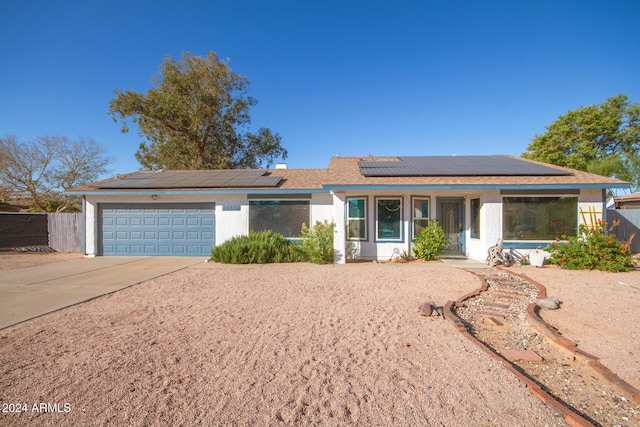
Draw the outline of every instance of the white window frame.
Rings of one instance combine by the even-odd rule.
[[[431,213],[432,206],[431,205],[431,198],[428,196],[413,196],[411,199],[411,225],[412,241],[415,240],[416,234],[416,224],[415,226],[417,220],[425,220],[429,221]],[[426,217],[415,217],[415,201],[426,201],[428,204],[428,211]]]
[[[346,202],[346,224],[347,228],[346,233],[347,240],[352,241],[367,241],[368,239],[368,197],[364,196],[357,196],[353,197],[347,197]],[[350,217],[349,202],[351,200],[362,200],[364,203],[364,213],[362,217]],[[353,221],[364,221],[364,237],[356,238],[349,236],[350,222]]]
[[[399,196],[384,196],[380,197],[375,197],[375,231],[376,241],[381,242],[404,242],[404,225],[403,202],[403,197]],[[391,238],[379,237],[379,231],[380,233],[379,224],[380,222],[378,210],[378,203],[382,200],[395,200],[399,201],[399,209],[400,213],[399,218],[399,238]]]
[[[470,215],[469,219],[470,223],[469,229],[470,233],[470,238],[475,239],[481,239],[481,212],[483,203],[481,197],[471,197],[469,203],[470,211]],[[475,229],[473,224],[474,218],[474,213],[473,208],[474,204],[474,200],[478,200],[477,221],[477,226]]]

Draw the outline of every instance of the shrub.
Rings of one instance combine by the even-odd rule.
[[[260,231],[258,232],[250,232],[248,236],[237,236],[212,249],[211,259],[216,262],[232,264],[244,264],[257,263],[259,264],[270,263],[293,262],[298,261],[298,257],[290,244],[285,237],[280,234],[270,231]]]
[[[318,264],[328,264],[334,262],[334,232],[335,226],[333,222],[322,222],[317,221],[313,228],[309,228],[303,223],[301,235],[302,239],[295,247],[302,261],[312,262]]]
[[[416,257],[425,260],[431,260],[443,252],[446,241],[445,233],[441,226],[440,227],[437,220],[431,220],[426,227],[424,227],[420,234],[415,237],[413,251]]]
[[[629,243],[620,243],[613,234],[605,235],[606,222],[599,220],[595,227],[588,227],[581,225],[577,236],[571,237],[563,236],[567,242],[556,241],[544,250],[551,254],[549,262],[571,270],[585,269],[592,270],[601,270],[615,272],[630,271],[635,268],[633,257],[629,249]]]

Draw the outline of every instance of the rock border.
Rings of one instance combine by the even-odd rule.
[[[509,371],[537,397],[544,403],[550,406],[563,417],[570,427],[594,427],[593,423],[565,406],[544,390],[534,381],[515,368],[510,362],[487,346],[470,333],[462,321],[453,311],[453,306],[461,306],[464,301],[475,296],[488,289],[488,284],[480,274],[470,269],[461,269],[475,275],[481,282],[480,288],[453,301],[447,301],[443,308],[446,319],[462,334],[475,343],[502,366]],[[582,359],[587,365],[591,367],[606,380],[630,396],[632,400],[640,403],[640,391],[623,380],[612,371],[598,361],[598,358],[577,348],[577,343],[563,336],[560,331],[539,317],[537,304],[532,303],[527,306],[526,313],[527,319],[537,331],[554,344]],[[538,288],[540,298],[545,298],[547,294],[546,289],[543,285],[528,277],[502,268],[497,268],[503,271],[525,280]]]

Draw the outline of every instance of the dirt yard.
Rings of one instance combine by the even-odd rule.
[[[229,266],[205,263],[0,331],[0,402],[7,405],[25,404],[26,413],[0,413],[0,425],[300,425],[565,426],[564,420],[519,384],[515,377],[439,317],[422,318],[415,309],[423,301],[434,300],[440,305],[475,290],[481,284],[473,274],[440,263],[317,265],[300,264],[253,266]],[[612,274],[604,273],[568,272],[553,268],[520,267],[514,270],[547,285],[548,293],[565,301],[561,309],[543,316],[629,382],[640,389],[640,336],[635,328],[639,323],[640,272]],[[0,255],[3,270],[12,261]]]

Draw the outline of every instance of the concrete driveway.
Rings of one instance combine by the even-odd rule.
[[[38,316],[137,284],[205,261],[204,257],[97,257],[67,260],[63,262],[0,272],[0,329],[31,319]]]

